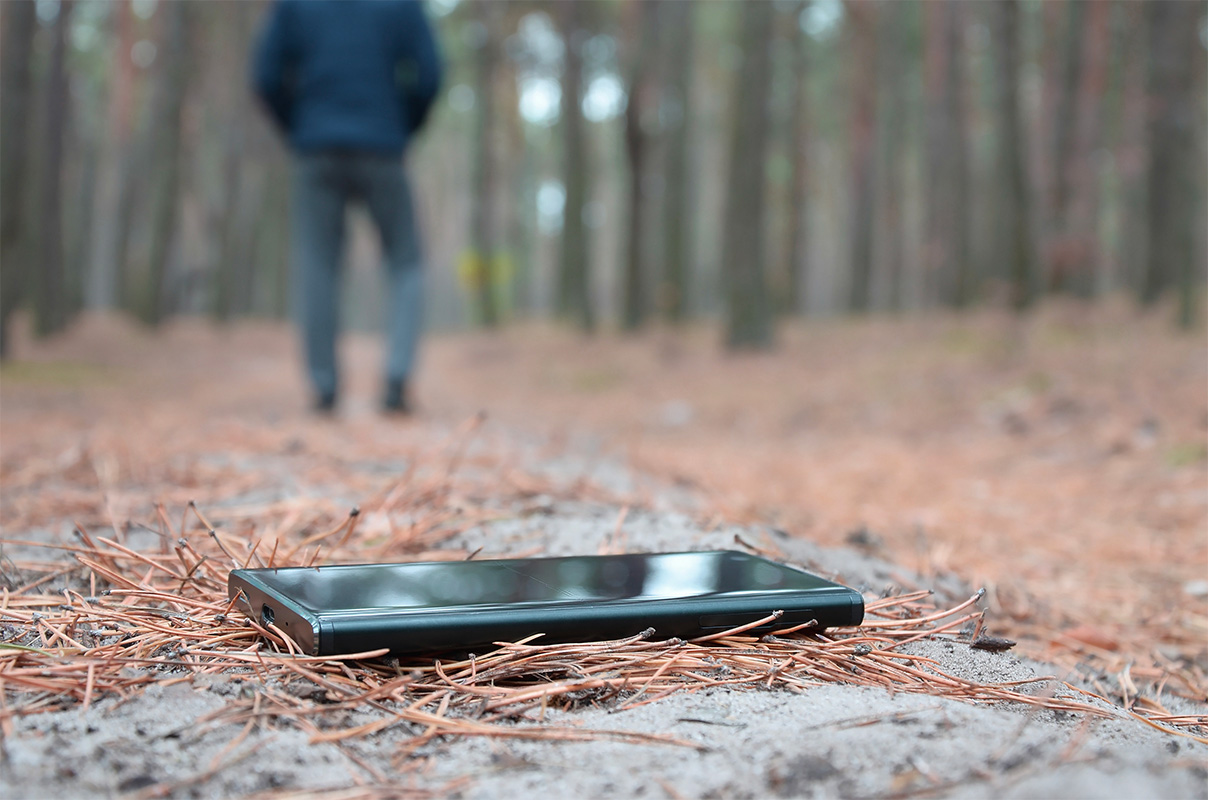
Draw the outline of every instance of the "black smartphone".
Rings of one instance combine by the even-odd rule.
[[[628,637],[653,626],[658,638],[691,638],[757,621],[776,611],[784,612],[775,622],[753,630],[761,632],[814,622],[818,628],[859,625],[864,615],[863,597],[857,592],[812,574],[759,557],[732,551],[668,553],[232,570],[228,584],[230,598],[238,598],[251,616],[281,629],[312,655],[362,652],[387,647],[394,653],[462,651],[542,633],[541,642],[589,641]]]

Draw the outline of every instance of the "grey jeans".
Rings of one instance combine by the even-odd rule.
[[[291,240],[297,322],[301,329],[307,367],[314,389],[320,396],[336,394],[338,387],[336,341],[339,325],[340,267],[344,247],[346,209],[350,203],[364,203],[379,233],[388,283],[386,311],[387,354],[384,374],[387,380],[406,380],[412,372],[421,325],[423,293],[421,243],[414,214],[411,194],[400,157],[350,151],[299,155],[295,158]]]

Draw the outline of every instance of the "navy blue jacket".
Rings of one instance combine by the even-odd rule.
[[[337,149],[398,154],[404,150],[410,137],[422,126],[440,86],[441,69],[438,48],[418,0],[278,0],[272,8],[254,54],[253,75],[254,89],[296,150],[306,152]]]

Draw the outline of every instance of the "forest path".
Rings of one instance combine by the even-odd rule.
[[[281,324],[245,323],[218,330],[202,320],[175,321],[154,336],[114,318],[86,318],[56,340],[17,343],[18,361],[0,372],[0,521],[6,539],[50,525],[108,526],[112,520],[151,521],[157,501],[175,515],[189,500],[235,520],[241,510],[274,508],[284,526],[301,507],[337,515],[387,487],[409,464],[443,464],[465,445],[481,491],[467,500],[491,505],[491,487],[532,494],[553,474],[565,495],[589,493],[643,506],[676,497],[706,526],[723,521],[767,525],[824,545],[850,544],[928,577],[949,574],[988,588],[997,633],[1021,638],[1030,654],[1091,673],[1116,674],[1131,660],[1133,680],[1174,676],[1171,687],[1203,693],[1208,627],[1208,396],[1208,355],[1199,337],[1172,335],[1163,320],[1120,310],[1051,305],[1024,323],[989,312],[965,318],[823,322],[788,328],[774,354],[726,356],[709,328],[589,340],[549,327],[516,326],[496,333],[432,336],[425,344],[415,418],[389,419],[376,413],[379,346],[364,336],[345,341],[345,402],[333,420],[309,414],[291,331]]]

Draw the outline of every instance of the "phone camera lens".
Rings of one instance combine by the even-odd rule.
[[[274,622],[275,617],[273,609],[268,605],[266,604],[262,606],[261,621],[265,627],[271,626]]]

